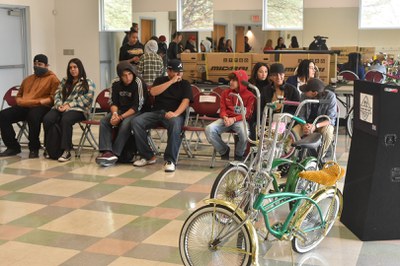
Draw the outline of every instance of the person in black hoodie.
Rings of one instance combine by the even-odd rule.
[[[119,78],[119,80],[113,83],[110,102],[110,112],[102,119],[100,124],[99,145],[99,149],[101,153],[96,159],[96,163],[102,166],[110,166],[116,163],[127,141],[131,135],[131,120],[138,114],[142,113],[148,94],[146,84],[142,79],[137,76],[132,65],[128,61],[123,61],[117,65],[117,71]],[[118,132],[114,142],[112,140],[113,130],[118,126]]]
[[[132,64],[137,65],[139,62],[141,56],[143,55],[144,51],[144,45],[138,41],[138,32],[136,31],[130,31],[129,34],[128,43],[124,44],[120,49],[119,57],[119,61],[127,61]]]

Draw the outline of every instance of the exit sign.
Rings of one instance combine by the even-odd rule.
[[[254,22],[260,22],[260,16],[258,15],[252,15],[251,17],[251,21]]]

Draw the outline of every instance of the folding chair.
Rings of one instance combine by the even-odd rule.
[[[100,120],[95,118],[96,115],[105,114],[110,110],[110,102],[109,102],[111,95],[111,91],[108,87],[98,94],[95,101],[93,105],[92,112],[90,115],[88,120],[81,121],[79,124],[82,130],[82,134],[78,146],[77,151],[75,156],[80,157],[82,149],[87,139],[90,144],[94,149],[98,149],[98,144],[91,130],[91,125],[100,125]],[[97,105],[99,106],[99,110],[97,109]]]
[[[221,97],[222,92],[225,90],[231,88],[228,86],[219,86],[214,88],[211,90],[211,91],[220,95]]]
[[[338,76],[343,76],[343,79],[347,81],[350,81],[359,80],[359,78],[357,74],[353,72],[348,70],[345,70],[340,72],[339,71]]]
[[[384,74],[382,72],[375,70],[370,70],[366,73],[365,78],[365,80],[370,81],[376,83],[383,83],[384,79]]]
[[[16,100],[16,97],[18,93],[20,86],[13,86],[13,87],[7,90],[3,97],[3,98],[2,102],[0,111],[1,110],[5,109],[5,106],[6,102],[9,107],[17,106]],[[26,120],[22,122],[20,122],[16,123],[19,129],[19,131],[17,135],[17,139],[19,143],[23,135],[28,139],[28,134],[29,134]]]

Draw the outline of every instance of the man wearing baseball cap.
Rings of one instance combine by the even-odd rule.
[[[325,85],[320,79],[312,78],[307,81],[307,83],[301,86],[300,89],[302,91],[301,100],[308,99],[318,99],[322,101],[322,103],[308,104],[300,110],[299,117],[308,123],[304,125],[296,125],[293,129],[300,137],[311,134],[316,131],[321,133],[323,137],[322,155],[325,155],[333,139],[334,128],[337,118],[337,103],[335,94],[329,90],[325,90]],[[313,123],[316,118],[321,115],[327,115],[331,120],[318,120],[314,125]]]
[[[167,72],[167,76],[163,76],[156,78],[150,91],[150,95],[155,98],[152,112],[146,112],[132,119],[132,127],[134,132],[137,149],[141,156],[140,160],[135,161],[133,165],[137,167],[153,164],[156,162],[156,157],[153,152],[148,143],[147,136],[147,130],[154,128],[161,123],[168,131],[168,137],[167,146],[164,155],[164,168],[165,172],[174,172],[180,146],[182,140],[180,136],[182,127],[184,122],[184,114],[189,105],[192,100],[192,92],[190,83],[186,80],[182,79],[183,71],[183,66],[180,60],[176,59],[168,60]]]
[[[49,111],[53,104],[54,96],[56,90],[60,82],[54,73],[48,69],[48,59],[46,55],[42,54],[38,54],[34,58],[33,62],[34,66],[34,74],[31,75],[24,79],[16,96],[16,101],[17,105],[0,111],[0,129],[2,139],[7,149],[0,153],[0,157],[18,155],[21,151],[21,147],[16,138],[16,134],[13,128],[12,124],[21,121],[27,121],[29,129],[29,150],[30,148],[29,158],[37,158],[40,147],[41,147],[39,138],[42,120],[44,115]]]

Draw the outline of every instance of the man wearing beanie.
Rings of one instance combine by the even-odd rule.
[[[134,68],[128,61],[123,61],[117,65],[117,71],[119,78],[119,80],[113,83],[110,101],[110,112],[100,121],[99,144],[99,149],[101,153],[96,159],[96,163],[102,166],[110,166],[115,164],[120,156],[127,141],[131,135],[131,122],[134,116],[142,112],[147,98],[147,87],[144,81],[135,74]],[[118,133],[113,143],[112,138],[114,128],[118,128]]]
[[[160,55],[157,54],[158,48],[158,43],[154,40],[149,40],[145,46],[145,53],[141,57],[138,66],[138,72],[143,78],[147,85],[152,85],[154,81],[157,77],[161,76],[163,71],[163,61]]]
[[[142,114],[136,117],[132,121],[132,128],[134,132],[137,149],[142,158],[134,162],[133,166],[140,167],[156,163],[156,157],[153,152],[148,143],[148,130],[158,126],[160,124],[167,129],[168,136],[167,145],[164,155],[164,172],[174,172],[178,156],[179,150],[182,140],[181,135],[185,112],[192,100],[192,92],[190,84],[187,80],[182,79],[183,71],[183,67],[181,61],[176,59],[168,60],[167,76],[158,77],[154,82],[150,90],[150,94],[155,98],[154,103],[153,110]]]
[[[232,72],[228,77],[230,81],[230,89],[224,90],[221,95],[220,110],[220,118],[206,127],[205,132],[207,139],[221,155],[221,159],[225,160],[229,160],[230,147],[221,139],[221,133],[232,130],[238,134],[238,142],[236,146],[234,158],[238,161],[242,161],[246,149],[248,132],[245,132],[244,126],[242,121],[250,119],[252,116],[253,108],[255,104],[255,98],[252,92],[248,90],[247,86],[243,85],[241,81],[248,81],[248,77],[245,71],[241,70]],[[239,94],[243,101],[244,107],[246,111],[246,117],[242,117],[241,110],[241,104],[237,97],[229,94]]]
[[[292,130],[300,137],[311,134],[316,131],[321,133],[323,137],[322,155],[324,156],[327,152],[329,147],[332,142],[333,138],[334,127],[337,119],[337,103],[335,94],[329,90],[325,90],[325,84],[320,79],[312,78],[307,81],[307,83],[301,86],[300,89],[302,91],[301,100],[308,99],[316,99],[323,100],[324,104],[308,104],[302,108],[298,116],[308,123],[304,125],[296,125]],[[313,122],[319,115],[327,115],[331,120],[319,120],[314,126]]]
[[[41,124],[44,116],[51,108],[53,104],[55,92],[60,82],[54,73],[48,69],[48,59],[46,55],[42,54],[38,54],[34,58],[33,62],[34,66],[34,74],[31,75],[24,79],[16,96],[16,101],[17,105],[0,111],[0,129],[2,139],[7,149],[0,153],[0,157],[18,155],[21,151],[21,147],[16,138],[16,134],[13,128],[12,124],[21,121],[27,121],[29,129],[29,150],[30,148],[29,158],[38,158],[39,150],[41,146],[39,139]]]

